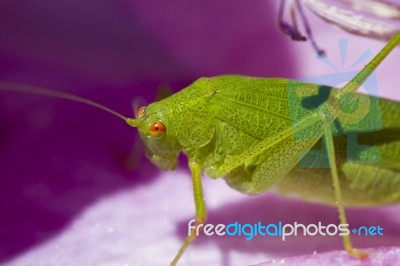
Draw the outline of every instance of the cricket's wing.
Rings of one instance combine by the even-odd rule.
[[[228,81],[224,79],[223,86],[218,86],[210,102],[215,110],[216,119],[222,121],[239,131],[254,137],[255,142],[240,153],[228,156],[215,169],[211,175],[215,177],[224,176],[237,167],[254,161],[255,157],[262,156],[259,167],[263,174],[260,179],[252,177],[252,184],[234,188],[245,193],[258,193],[268,188],[277,180],[285,175],[318,140],[322,136],[324,127],[321,117],[322,108],[316,108],[305,111],[298,108],[301,104],[290,102],[300,98],[293,98],[290,94],[301,88],[309,88],[314,85],[278,79],[265,79],[235,77]],[[315,106],[322,107],[324,104]]]
[[[291,126],[292,122],[296,120],[298,110],[294,104],[291,110],[290,99],[290,92],[293,91],[293,86],[285,79],[268,79],[237,76],[221,76],[209,80],[216,89],[209,101],[209,108],[212,109],[216,120],[221,121],[254,138],[260,140],[275,136]]]
[[[400,103],[384,99],[379,99],[380,106],[379,110],[382,124],[382,129],[375,132],[359,132],[357,135],[357,148],[352,150],[352,157],[348,158],[347,162],[343,164],[342,169],[346,182],[351,190],[355,192],[362,191],[366,197],[378,197],[377,202],[387,203],[400,201]]]

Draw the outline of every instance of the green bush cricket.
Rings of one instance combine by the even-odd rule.
[[[228,184],[235,189],[246,194],[258,194],[267,190],[274,184],[284,193],[297,187],[300,182],[302,190],[297,192],[307,197],[307,193],[316,189],[315,196],[329,203],[336,202],[341,224],[347,224],[343,205],[361,205],[382,204],[398,202],[400,198],[398,187],[400,173],[398,163],[400,147],[399,133],[400,127],[400,105],[396,102],[355,93],[361,85],[400,41],[400,33],[397,33],[375,58],[349,83],[342,90],[331,90],[328,98],[314,107],[304,107],[298,99],[316,96],[322,85],[279,79],[254,78],[241,76],[223,76],[200,79],[185,89],[165,99],[141,108],[137,112],[136,118],[128,118],[97,103],[75,96],[38,88],[1,82],[2,89],[35,93],[58,97],[89,104],[111,113],[126,121],[131,127],[137,127],[147,148],[147,156],[158,167],[163,170],[175,170],[178,154],[183,151],[188,158],[193,181],[193,187],[196,210],[196,225],[203,224],[206,220],[206,210],[202,191],[201,172],[212,178],[224,177]],[[379,162],[367,164],[349,161],[341,150],[345,144],[333,137],[334,132],[357,130],[358,122],[368,118],[370,102],[379,100],[382,127],[378,131],[374,126],[360,130],[366,143],[374,147],[360,151],[359,157],[373,156],[379,151]],[[330,168],[320,169],[298,167],[298,162],[322,139]],[[353,248],[348,235],[343,238],[345,248],[350,254],[363,259],[368,255]],[[172,263],[176,264],[188,246],[196,237],[192,232],[186,239]],[[354,110],[346,113],[347,109]]]

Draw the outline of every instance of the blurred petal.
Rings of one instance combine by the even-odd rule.
[[[346,252],[342,251],[329,252],[322,254],[315,254],[307,256],[302,256],[271,261],[265,263],[257,264],[257,266],[262,266],[283,265],[288,266],[295,265],[306,265],[310,266],[317,265],[315,266],[324,265],[345,265],[349,266],[364,265],[397,265],[400,260],[400,248],[377,248],[373,249],[364,250],[371,254],[369,258],[362,262],[354,258],[349,257]]]
[[[329,5],[320,0],[303,0],[304,4],[314,13],[326,21],[343,29],[351,33],[378,39],[389,40],[394,34],[400,30],[399,26],[392,25],[389,23],[375,19],[365,17],[361,14],[352,12],[350,9],[343,9],[333,5]],[[387,6],[383,3],[377,3],[370,1],[368,3],[364,2],[362,5],[359,1],[357,6],[365,11],[375,10],[376,12],[380,11],[379,15],[383,17],[391,17],[398,18],[398,12],[393,14],[395,10],[394,6]],[[387,14],[389,11],[394,11],[390,14]],[[378,9],[377,4],[380,8]]]

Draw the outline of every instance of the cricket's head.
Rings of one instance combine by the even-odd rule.
[[[163,170],[173,170],[176,168],[178,155],[181,149],[175,137],[172,126],[169,122],[166,110],[161,107],[156,103],[141,107],[137,110],[135,119],[127,119],[127,123],[133,127],[137,127],[141,138],[146,146],[146,155],[154,165]]]

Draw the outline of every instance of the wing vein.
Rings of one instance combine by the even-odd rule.
[[[254,135],[253,135],[250,133],[242,130],[234,124],[230,123],[227,121],[226,121],[219,117],[216,117],[216,119],[223,123],[225,123],[241,132],[242,132],[255,139],[256,140],[261,141],[262,139]]]
[[[241,106],[242,107],[246,107],[257,111],[262,112],[274,117],[278,117],[284,120],[289,122],[291,121],[289,117],[284,116],[278,113],[273,112],[257,106],[252,105],[233,99],[226,97],[220,94],[215,94],[214,97],[220,98],[220,100],[233,103]]]

